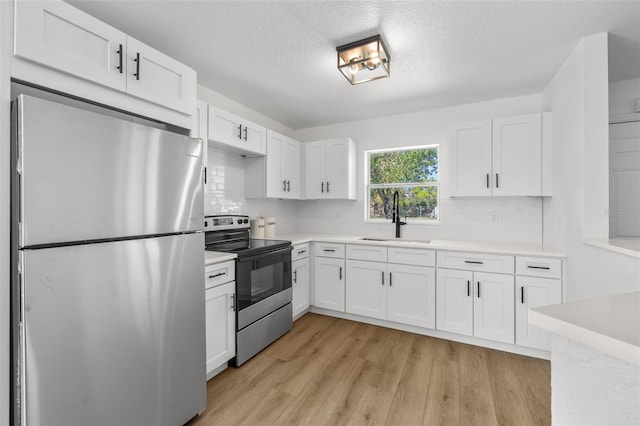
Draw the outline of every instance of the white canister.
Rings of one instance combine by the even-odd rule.
[[[269,217],[265,219],[265,238],[273,238],[275,237],[276,229],[276,221],[274,217]]]
[[[251,226],[250,230],[251,234],[251,238],[260,239],[266,238],[265,237],[265,220],[260,218],[261,219],[252,219],[251,222]]]

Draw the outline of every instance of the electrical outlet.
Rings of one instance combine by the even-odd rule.
[[[499,219],[498,216],[498,212],[490,212],[489,217],[490,224],[498,224]]]

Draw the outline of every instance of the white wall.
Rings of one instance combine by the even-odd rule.
[[[607,62],[606,34],[598,34],[582,39],[543,91],[545,109],[553,110],[553,196],[544,200],[544,243],[568,253],[565,287],[567,301],[640,290],[640,261],[636,258],[616,253],[584,244],[585,219],[601,222],[608,205],[608,188],[588,186],[593,180],[608,182],[608,156],[598,158],[584,153],[586,149],[600,150],[608,145],[608,118],[602,111],[602,105],[608,105],[607,91],[601,88],[608,85],[606,74],[602,72],[602,64]],[[594,200],[599,197],[596,215],[584,215],[590,207],[585,201],[585,192]],[[602,209],[603,199],[607,207]]]
[[[635,112],[635,101],[640,98],[640,78],[613,82],[609,84],[609,115],[626,114]]]
[[[424,239],[449,239],[542,244],[542,199],[536,198],[449,199],[448,174],[449,148],[447,131],[449,123],[538,112],[542,112],[542,94],[531,95],[384,117],[296,131],[296,139],[307,141],[346,136],[352,137],[357,142],[357,201],[307,201],[299,205],[299,225],[301,229],[311,229],[317,232],[355,234],[392,237],[396,228],[390,223],[380,224],[364,223],[364,151],[374,149],[435,144],[440,146],[439,170],[440,180],[440,211],[441,223],[437,225],[409,224],[402,228],[403,236]],[[489,212],[499,212],[499,224],[489,225]]]

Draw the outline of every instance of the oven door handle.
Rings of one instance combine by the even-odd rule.
[[[246,257],[239,257],[236,259],[238,263],[250,262],[251,261],[261,260],[265,258],[265,256],[278,255],[290,253],[294,247],[290,246],[285,248],[269,252],[259,254],[254,256]]]

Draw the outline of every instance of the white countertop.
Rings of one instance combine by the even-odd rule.
[[[532,256],[566,257],[565,253],[544,249],[540,245],[528,244],[516,244],[446,240],[432,240],[426,243],[410,239],[397,239],[385,237],[388,241],[381,241],[361,240],[362,236],[357,235],[318,234],[314,233],[287,233],[276,235],[275,239],[290,240],[294,245],[313,241],[318,242],[328,242],[371,245],[380,245],[387,246],[420,248],[438,250],[446,250],[465,251],[500,254],[508,254]]]
[[[232,253],[222,252],[208,251],[205,250],[205,265],[213,264],[236,259],[238,254]]]
[[[640,292],[628,293],[542,307],[529,310],[529,323],[602,352],[634,364],[640,366]]]

